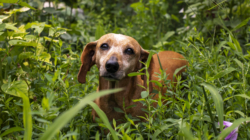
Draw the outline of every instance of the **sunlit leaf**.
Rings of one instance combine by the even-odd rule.
[[[131,72],[133,73],[129,73],[128,75],[129,77],[141,75],[145,75],[145,73]]]
[[[20,0],[0,0],[1,3],[16,3]]]
[[[10,85],[7,83],[3,84],[1,88],[2,88],[2,89],[5,93],[19,97],[21,97],[21,93],[23,93],[28,95],[28,87],[26,82],[22,80],[18,81],[15,81],[10,84]]]

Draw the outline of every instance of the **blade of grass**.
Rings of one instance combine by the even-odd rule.
[[[89,105],[93,107],[96,112],[101,119],[105,125],[109,130],[111,133],[114,140],[118,140],[118,138],[115,131],[110,124],[108,119],[104,112],[94,103],[92,102],[88,102]]]
[[[222,131],[218,137],[219,140],[223,140],[224,139],[237,127],[241,124],[246,121],[250,121],[250,117],[246,118],[241,118],[235,121],[234,122],[231,126]]]
[[[0,137],[2,137],[8,134],[19,131],[24,131],[24,129],[20,127],[15,127],[11,128],[7,130],[3,133],[0,135]]]
[[[209,90],[212,96],[213,100],[214,101],[216,110],[218,117],[220,125],[220,131],[224,130],[223,129],[223,113],[224,115],[223,101],[221,96],[216,88],[217,87],[215,87],[212,85],[208,83],[204,83],[200,84],[203,86],[208,90]]]
[[[203,86],[203,91],[205,99],[209,114],[212,124],[212,126],[216,137],[218,135],[215,124],[214,120],[214,116],[213,118],[211,110],[210,108],[210,105],[208,103],[208,99],[204,88]]]
[[[55,134],[76,115],[82,108],[88,104],[88,102],[93,100],[97,98],[105,95],[110,94],[121,91],[123,89],[111,89],[113,90],[108,90],[97,92],[92,93],[88,95],[79,101],[79,103],[70,109],[64,112],[55,120],[53,124],[51,124],[49,128],[47,130],[40,138],[40,140],[48,140],[52,139]]]
[[[161,62],[159,58],[158,54],[157,52],[157,56],[160,67],[163,72],[163,66],[162,68]]]
[[[27,140],[31,140],[32,136],[32,118],[29,99],[27,96],[28,94],[27,95],[17,88],[14,89],[20,93],[23,100],[23,121],[25,133],[24,134],[24,139]],[[28,86],[26,85],[27,87],[25,88],[28,88]]]

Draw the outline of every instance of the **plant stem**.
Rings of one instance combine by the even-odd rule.
[[[212,115],[210,107],[208,103],[208,100],[204,87],[202,87],[203,89],[203,91],[206,103],[208,110],[209,114],[212,124],[212,126],[216,137],[218,134],[214,123],[214,119]]]

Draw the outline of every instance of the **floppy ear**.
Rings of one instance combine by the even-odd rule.
[[[97,42],[96,40],[95,42],[91,42],[86,45],[81,55],[81,60],[82,64],[79,71],[78,76],[78,82],[83,83],[87,82],[86,81],[86,77],[87,71],[89,71],[91,67],[95,64],[95,53]]]

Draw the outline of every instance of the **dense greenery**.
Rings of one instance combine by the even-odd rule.
[[[250,0],[219,0],[215,1],[207,0],[128,0],[48,0],[0,0],[0,118],[0,139],[77,139],[177,139],[181,140],[188,139],[224,139],[234,128],[238,127],[238,139],[250,139],[250,124],[245,122],[250,121],[250,85],[249,61],[250,57],[250,24],[249,20],[250,6]],[[102,95],[113,93],[120,89],[95,93],[98,86],[98,70],[95,66],[88,72],[86,84],[79,84],[77,80],[77,74],[81,64],[79,56],[85,44],[98,39],[102,35],[109,32],[125,34],[134,38],[147,50],[153,52],[168,50],[179,52],[189,61],[189,67],[184,75],[188,78],[182,82],[179,76],[177,86],[166,92],[166,106],[159,99],[157,109],[151,106],[152,100],[143,91],[141,102],[148,106],[146,121],[136,124],[129,114],[125,114],[127,122],[116,127],[116,120],[109,123],[104,113],[100,110],[90,101]],[[92,121],[91,113],[92,107],[96,109],[100,117],[96,123]],[[222,125],[218,125],[223,121],[235,122],[232,126],[224,130]],[[110,130],[110,134],[99,133],[97,126]],[[166,79],[166,75],[160,74],[161,79]],[[116,108],[116,111],[123,112],[123,109]]]

